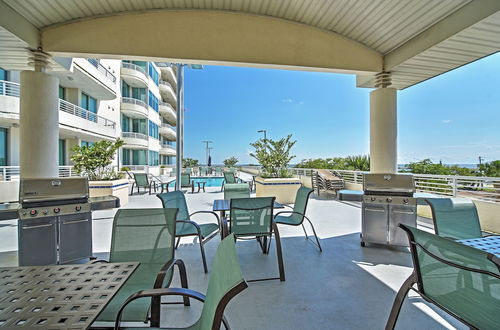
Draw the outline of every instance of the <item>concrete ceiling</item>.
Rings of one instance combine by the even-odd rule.
[[[19,52],[23,47],[36,47],[37,36],[46,29],[72,22],[106,16],[123,15],[151,10],[206,10],[249,14],[296,23],[338,35],[364,46],[380,54],[383,59],[382,70],[392,72],[393,86],[402,89],[483,57],[500,51],[500,1],[496,0],[307,0],[230,0],[196,0],[188,1],[166,0],[67,0],[63,1],[43,0],[2,0],[0,4],[0,22],[4,31],[16,36],[23,45],[4,38],[4,33],[0,33],[0,67],[5,57],[16,54],[7,54],[10,50]],[[357,85],[361,87],[374,87],[374,73],[362,74],[358,74]],[[298,69],[307,70],[307,66],[299,65]],[[318,66],[311,66],[311,70],[319,70]]]

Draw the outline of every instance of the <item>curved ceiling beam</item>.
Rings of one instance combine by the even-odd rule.
[[[310,70],[358,73],[377,72],[382,70],[383,59],[381,54],[359,43],[336,34],[305,25],[270,17],[221,11],[185,10],[168,10],[131,13],[81,20],[42,29],[42,44],[44,51],[60,56],[91,56],[119,58],[149,57],[159,59],[179,60],[198,63],[290,68]]]

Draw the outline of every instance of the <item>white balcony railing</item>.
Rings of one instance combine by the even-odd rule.
[[[92,112],[75,105],[67,101],[60,99],[59,102],[59,107],[60,111],[62,111],[84,119],[98,124],[103,126],[108,127],[115,129],[116,123],[113,121],[96,114]]]
[[[10,81],[0,80],[0,95],[19,97],[20,93],[20,84],[18,83],[12,82]]]
[[[169,103],[167,102],[160,101],[159,104],[160,106],[164,106],[171,109],[172,111],[176,112],[175,108]]]
[[[122,97],[121,100],[122,104],[123,103],[135,104],[143,107],[146,109],[148,109],[148,105],[144,102],[140,100],[134,98],[128,97]]]
[[[142,73],[145,75],[147,75],[147,74],[144,68],[135,64],[132,63],[122,62],[122,67],[125,68],[141,72]]]
[[[159,82],[161,84],[165,85],[169,87],[175,92],[175,88],[168,82],[164,80],[160,79]]]
[[[416,192],[424,192],[455,197],[461,197],[500,203],[500,177],[455,176],[422,174],[413,174]],[[368,173],[362,171],[340,170],[330,170],[341,175],[345,182],[350,183],[363,184],[363,174]],[[290,168],[291,172],[296,175],[303,176],[311,176],[316,169]]]
[[[0,166],[0,181],[15,181],[19,180],[20,176],[20,167],[18,166]],[[59,166],[59,177],[72,177],[79,176],[77,172],[74,170],[73,166]]]
[[[166,123],[162,123],[161,126],[161,127],[168,128],[172,129],[175,133],[176,129],[175,127],[171,125]]]
[[[88,58],[87,61],[97,68],[99,72],[100,72],[109,80],[114,83],[116,83],[116,76],[103,65],[102,65],[98,59],[92,58]]]
[[[133,132],[122,132],[122,137],[125,138],[133,138],[137,139],[148,140],[148,136],[146,134]]]

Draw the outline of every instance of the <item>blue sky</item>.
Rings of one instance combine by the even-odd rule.
[[[205,149],[202,140],[213,140],[212,161],[218,163],[231,156],[235,156],[243,163],[256,163],[248,154],[252,148],[248,144],[263,136],[257,130],[266,129],[268,137],[275,139],[291,134],[297,141],[292,153],[296,155],[294,163],[306,158],[321,158],[369,153],[369,89],[355,88],[355,75],[233,67],[205,66],[203,71],[186,69],[185,100],[185,156],[205,161]],[[429,158],[447,163],[475,163],[480,155],[487,161],[500,158],[500,54],[496,54],[398,92],[398,164]]]

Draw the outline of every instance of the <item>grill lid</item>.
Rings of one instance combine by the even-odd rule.
[[[85,178],[46,178],[42,179],[20,179],[19,199],[20,203],[24,204],[29,203],[38,203],[49,202],[52,204],[57,201],[61,201],[62,204],[72,200],[81,202],[83,200],[88,200],[89,195],[88,180]]]
[[[411,195],[415,192],[414,179],[412,175],[406,174],[373,174],[364,174],[363,181],[363,189],[365,192],[365,194],[374,194],[405,195]]]

